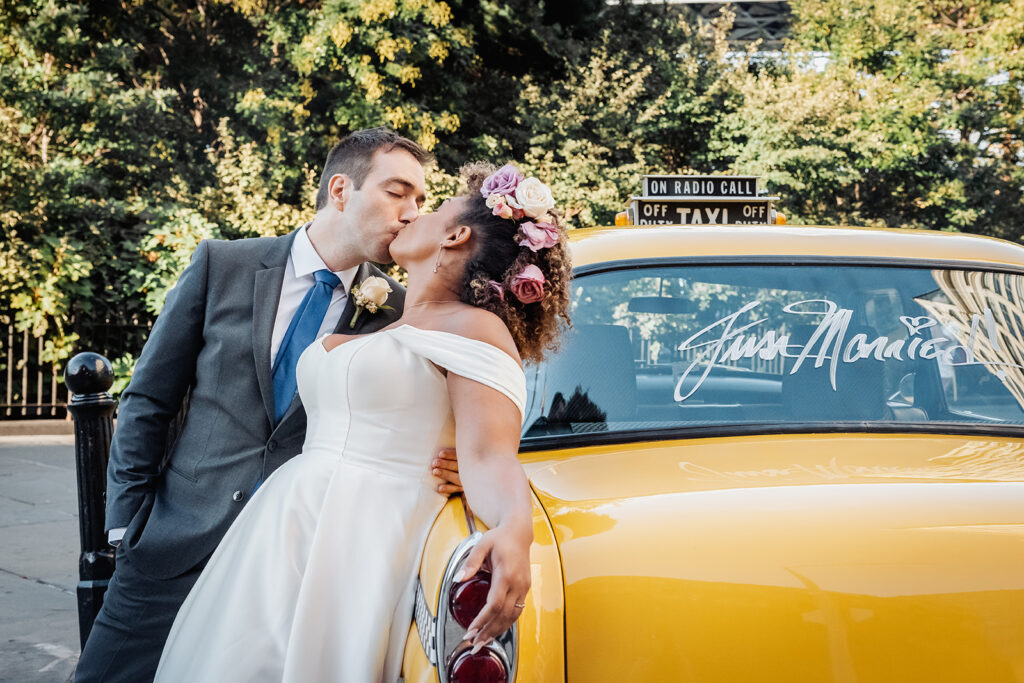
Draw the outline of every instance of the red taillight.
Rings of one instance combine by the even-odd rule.
[[[449,608],[454,620],[466,630],[485,605],[490,587],[490,573],[481,571],[465,582],[453,584],[451,589],[449,601]]]
[[[452,683],[507,683],[507,673],[504,665],[498,656],[493,652],[485,648],[475,654],[471,654],[469,649],[464,650],[452,663],[448,668],[448,680]]]

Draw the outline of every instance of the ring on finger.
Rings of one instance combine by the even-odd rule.
[[[518,608],[525,608],[526,604],[524,603],[515,603],[514,606]]]

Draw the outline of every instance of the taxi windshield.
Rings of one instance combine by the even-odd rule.
[[[729,426],[821,430],[824,422],[838,429],[967,429],[1023,427],[1024,419],[1024,275],[1008,272],[898,266],[810,264],[776,265],[659,265],[582,274],[573,279],[571,295],[572,330],[565,335],[561,348],[541,364],[527,369],[529,395],[523,442],[577,434],[598,442],[612,435],[699,432],[726,433]]]

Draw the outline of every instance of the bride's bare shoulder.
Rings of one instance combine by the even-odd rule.
[[[320,343],[328,352],[341,345],[356,338],[359,335],[352,335],[337,333],[325,335],[315,343]]]
[[[456,313],[446,317],[440,328],[444,331],[487,343],[499,348],[521,364],[521,359],[512,336],[502,319],[495,314],[481,308],[467,305]]]

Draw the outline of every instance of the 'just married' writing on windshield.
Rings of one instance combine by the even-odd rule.
[[[816,369],[828,364],[832,390],[837,391],[836,374],[838,366],[872,358],[878,361],[895,360],[934,359],[949,366],[972,365],[1024,367],[1011,363],[978,360],[974,351],[980,325],[983,320],[993,349],[999,351],[999,346],[992,310],[986,307],[983,315],[973,314],[967,344],[942,336],[923,336],[922,331],[938,326],[940,321],[928,316],[901,316],[900,321],[907,329],[908,337],[892,339],[882,334],[870,339],[864,332],[847,337],[854,312],[827,299],[809,299],[792,303],[782,308],[785,313],[797,316],[821,317],[806,343],[792,343],[789,335],[776,330],[755,330],[768,319],[762,318],[738,325],[741,318],[761,305],[761,301],[751,301],[732,313],[706,326],[681,343],[678,348],[681,353],[698,349],[696,356],[682,374],[675,386],[674,401],[683,402],[698,390],[713,369],[743,359],[758,358],[767,361],[782,357],[794,359],[787,374],[794,374],[811,363]],[[684,394],[683,387],[690,375],[699,368],[702,373]],[[994,373],[1002,380],[1006,375],[1000,368]]]

